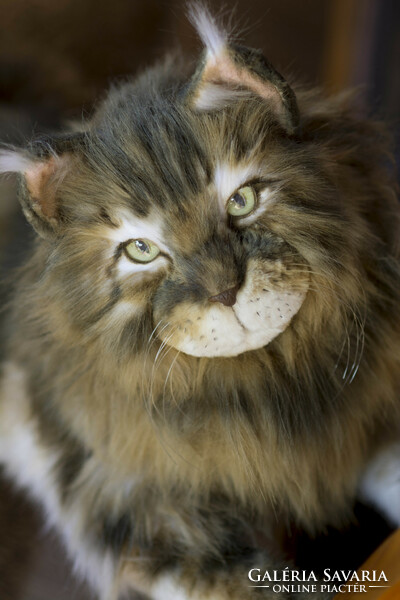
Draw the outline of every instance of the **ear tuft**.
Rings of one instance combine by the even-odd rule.
[[[248,96],[256,96],[267,103],[276,120],[289,135],[293,134],[298,126],[299,116],[296,98],[293,91],[285,80],[265,58],[260,51],[234,44],[229,39],[228,35],[223,29],[219,28],[206,7],[198,3],[192,3],[189,9],[189,17],[207,48],[186,90],[186,101],[194,110],[201,111],[219,110],[235,102]]]
[[[47,237],[55,232],[59,223],[59,208],[57,200],[57,189],[68,169],[68,156],[59,157],[53,154],[49,156],[40,158],[30,156],[22,151],[10,150],[2,150],[0,154],[0,173],[19,173],[19,198],[24,213],[27,219],[41,237]]]
[[[188,4],[188,16],[204,45],[206,47],[209,58],[216,57],[222,53],[226,47],[228,42],[228,35],[217,23],[210,13],[207,7],[203,4],[197,2],[193,2]]]
[[[22,154],[16,151],[8,150],[2,150],[0,153],[0,174],[7,173],[23,173],[32,165],[32,161]]]

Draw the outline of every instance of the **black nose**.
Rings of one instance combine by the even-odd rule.
[[[216,295],[210,297],[209,300],[211,302],[219,302],[226,306],[230,307],[234,305],[236,301],[236,296],[240,286],[235,286]]]

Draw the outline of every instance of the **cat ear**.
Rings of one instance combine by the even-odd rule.
[[[24,214],[36,231],[42,237],[51,237],[59,230],[61,222],[61,211],[57,192],[59,185],[67,173],[70,167],[70,156],[66,153],[59,155],[47,146],[45,152],[42,148],[32,146],[33,150],[29,152],[21,150],[0,150],[0,173],[17,173],[19,177],[19,188],[18,193]]]
[[[299,117],[297,102],[294,92],[283,78],[265,58],[260,51],[229,43],[227,33],[218,26],[204,6],[195,3],[190,6],[189,16],[205,46],[205,51],[201,62],[192,79],[187,97],[188,101],[192,107],[198,110],[216,110],[233,102],[244,95],[255,94],[269,103],[272,111],[280,123],[288,133],[293,133],[298,125]]]

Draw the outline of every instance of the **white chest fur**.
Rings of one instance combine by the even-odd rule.
[[[10,362],[3,365],[3,374],[0,390],[0,461],[9,477],[19,486],[25,489],[44,509],[47,522],[59,530],[72,559],[77,573],[89,580],[92,586],[99,591],[101,599],[111,598],[115,566],[109,553],[99,553],[88,542],[85,536],[84,516],[77,501],[71,506],[63,506],[58,489],[54,469],[59,457],[58,452],[46,446],[41,442],[36,422],[30,411],[29,400],[23,369]]]

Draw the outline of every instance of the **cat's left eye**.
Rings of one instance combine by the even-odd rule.
[[[127,256],[133,261],[143,263],[147,263],[152,261],[160,254],[160,250],[156,244],[147,239],[134,239],[125,245],[124,249]]]
[[[229,215],[238,217],[247,215],[251,213],[254,209],[256,204],[256,194],[254,190],[251,186],[246,186],[237,190],[231,197],[228,202],[227,207],[227,211]]]

